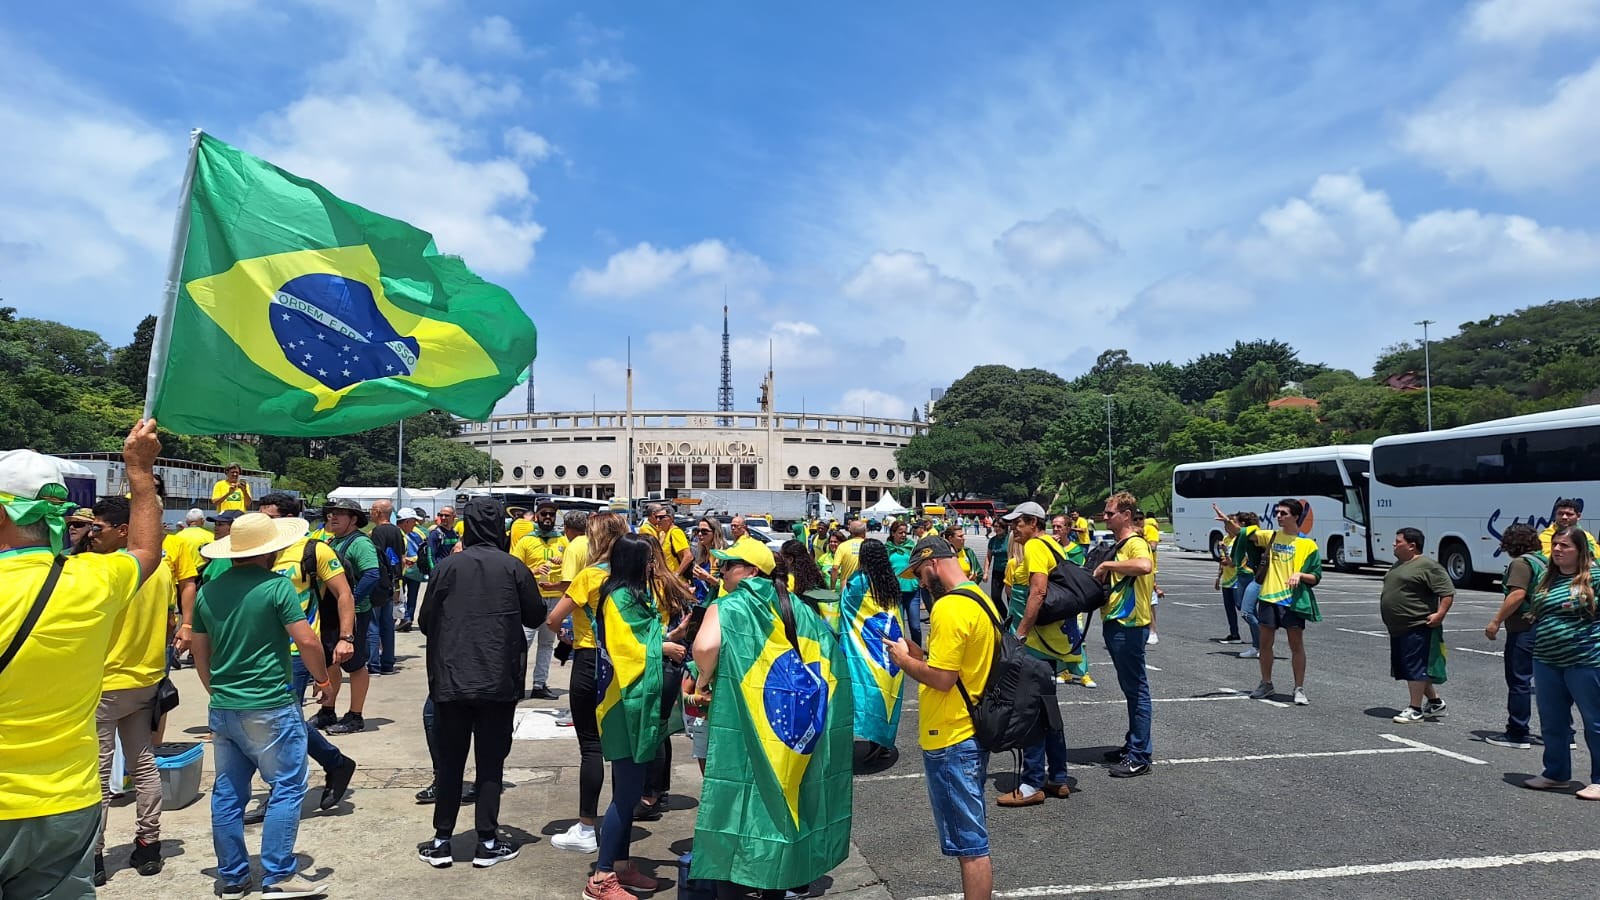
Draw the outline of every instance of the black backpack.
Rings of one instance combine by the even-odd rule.
[[[1056,566],[1049,574],[1045,596],[1036,619],[1037,624],[1050,624],[1076,618],[1080,614],[1090,613],[1103,607],[1109,600],[1109,586],[1093,578],[1092,571],[1099,563],[1114,557],[1123,544],[1119,543],[1110,549],[1109,554],[1096,559],[1092,553],[1084,566],[1073,563],[1047,543],[1047,547],[1057,558]]]
[[[306,541],[301,562],[301,571],[305,576],[313,594],[317,599],[319,621],[332,621],[337,629],[339,621],[339,616],[336,595],[323,584],[318,574],[317,545],[325,545],[333,551],[339,562],[342,570],[348,572],[348,562],[346,556],[330,542],[313,538]],[[351,582],[349,586],[353,589],[355,583]]]
[[[986,751],[1019,751],[1041,742],[1048,731],[1060,730],[1061,726],[1053,669],[1049,663],[1029,653],[1015,636],[1004,628],[989,601],[976,591],[958,588],[950,593],[966,597],[983,609],[996,629],[996,644],[984,690],[976,704],[958,677],[956,684],[972,718],[977,743]]]

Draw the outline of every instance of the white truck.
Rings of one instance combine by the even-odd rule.
[[[821,493],[781,490],[741,490],[691,489],[680,491],[675,502],[681,513],[693,515],[740,515],[770,518],[773,523],[789,523],[819,518],[837,518],[834,503]]]

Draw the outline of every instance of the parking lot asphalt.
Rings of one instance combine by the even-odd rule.
[[[1237,658],[1242,646],[1213,643],[1227,628],[1219,593],[1211,589],[1216,565],[1201,554],[1166,553],[1160,559],[1159,644],[1149,648],[1156,764],[1148,777],[1109,779],[1099,756],[1119,744],[1126,726],[1126,710],[1095,625],[1087,644],[1098,689],[1062,685],[1060,696],[1076,787],[1072,797],[1022,809],[999,809],[992,798],[1014,784],[1009,753],[991,758],[988,816],[998,897],[1084,896],[1175,898],[1274,897],[1491,897],[1592,898],[1600,895],[1600,807],[1565,792],[1539,793],[1518,786],[1540,770],[1540,749],[1510,750],[1483,743],[1482,737],[1505,729],[1506,697],[1499,645],[1481,631],[1498,604],[1499,593],[1462,590],[1445,622],[1450,680],[1439,689],[1449,708],[1438,720],[1406,726],[1390,721],[1405,703],[1406,687],[1389,676],[1387,636],[1377,612],[1382,572],[1328,573],[1316,591],[1324,619],[1307,630],[1309,707],[1294,707],[1286,646],[1279,640],[1273,701],[1247,699],[1260,677],[1256,661]],[[894,897],[904,900],[959,897],[956,862],[940,856],[916,742],[916,709],[905,709],[897,761],[887,769],[857,778],[855,842]],[[1588,750],[1581,743],[1573,758],[1576,778],[1589,775]]]

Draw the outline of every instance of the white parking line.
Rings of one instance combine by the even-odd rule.
[[[1360,634],[1375,637],[1388,637],[1387,633],[1367,630],[1352,629],[1339,627],[1335,629],[1342,632]]]
[[[1000,900],[1138,891],[1191,886],[1305,881],[1396,874],[1412,875],[1423,871],[1496,869],[1508,866],[1600,861],[1600,849],[1540,852],[1512,855],[1431,859],[1317,868],[1162,877],[1096,884],[1069,884],[1019,888],[995,892],[993,896]],[[914,900],[962,900],[962,894],[922,896]]]
[[[1428,751],[1449,758],[1475,765],[1488,765],[1486,761],[1454,752],[1418,741],[1402,737],[1398,735],[1385,733],[1379,735],[1380,738],[1410,747]]]
[[[1313,751],[1289,753],[1265,754],[1225,757],[1212,757],[1177,759],[1159,759],[1155,761],[1160,765],[1247,762],[1355,756],[1384,755],[1428,752],[1422,748],[1403,747],[1389,748],[1378,748],[1336,751]]]
[[[1471,648],[1461,647],[1453,647],[1450,649],[1459,651],[1498,657],[1503,657],[1503,651],[1489,651]]]
[[[1289,708],[1291,704],[1273,700],[1269,697],[1258,698],[1258,702],[1279,708]],[[1248,693],[1243,691],[1237,691],[1233,689],[1224,688],[1223,691],[1244,696],[1248,699]]]
[[[1172,698],[1152,698],[1153,703],[1197,702],[1248,699],[1249,695],[1229,689],[1221,689],[1225,692],[1220,695],[1214,695]],[[1088,705],[1126,705],[1126,699],[1109,699],[1105,700],[1081,701],[1060,701],[1059,705],[1065,706]]]

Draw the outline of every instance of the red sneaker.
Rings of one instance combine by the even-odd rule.
[[[616,874],[612,873],[606,873],[597,880],[592,878],[586,882],[585,888],[582,896],[587,900],[634,900],[633,896],[622,886]]]
[[[620,884],[627,888],[650,892],[656,891],[660,885],[657,880],[644,875],[635,868],[615,872],[617,880]]]

